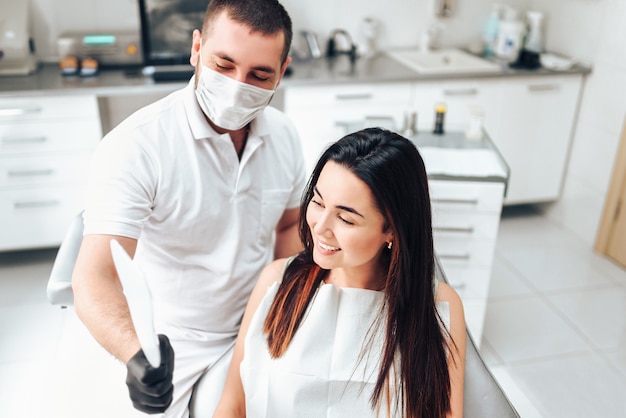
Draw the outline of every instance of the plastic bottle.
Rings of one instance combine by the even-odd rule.
[[[435,123],[433,133],[436,134],[440,134],[440,135],[444,134],[444,124],[446,109],[446,104],[440,103],[435,106]]]
[[[505,59],[508,61],[513,61],[517,58],[522,45],[525,33],[525,25],[520,20],[513,20],[509,21],[504,21],[500,22],[500,25],[495,52],[498,57]]]
[[[500,18],[500,6],[496,4],[493,4],[491,12],[488,18],[483,31],[483,55],[487,57],[494,55],[495,48],[498,34],[499,30]]]
[[[527,38],[526,37],[525,49],[532,52],[539,54],[543,52],[543,43],[542,28],[543,14],[539,12],[535,11],[527,11],[528,29],[529,27]]]

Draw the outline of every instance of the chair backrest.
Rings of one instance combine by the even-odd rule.
[[[482,359],[468,330],[467,336],[464,382],[464,416],[470,418],[496,417],[501,418],[519,418],[519,414],[512,405]],[[82,240],[84,226],[82,212],[76,216],[65,237],[59,249],[53,265],[47,288],[48,300],[55,305],[68,306],[73,304],[73,295],[71,285],[72,274]],[[448,282],[441,266],[437,261],[436,273],[439,280]]]
[[[464,376],[464,417],[471,418],[495,417],[502,418],[519,418],[519,415],[496,380],[491,373],[481,357],[472,337],[468,329],[467,333],[466,352]],[[437,258],[435,275],[436,274],[438,280],[448,283],[443,268]]]
[[[71,284],[71,279],[73,270],[82,240],[84,226],[82,212],[75,217],[62,242],[55,258],[47,286],[47,296],[51,304],[64,307],[73,305],[73,294]]]
[[[519,418],[519,415],[496,380],[488,369],[479,353],[471,336],[468,331],[467,337],[465,367],[464,382],[464,417],[471,418],[493,417],[504,418]]]

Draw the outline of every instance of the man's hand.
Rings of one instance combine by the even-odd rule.
[[[142,350],[140,350],[127,362],[127,377],[126,382],[133,405],[138,410],[150,414],[162,413],[168,408],[172,401],[173,397],[173,385],[172,381],[174,366],[174,352],[166,335],[159,334],[159,344],[161,356],[161,365],[157,368],[152,367],[147,360]]]

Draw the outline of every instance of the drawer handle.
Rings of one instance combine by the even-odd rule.
[[[49,200],[26,201],[14,202],[14,209],[20,209],[39,208],[56,206],[60,204],[60,200],[53,199]]]
[[[38,106],[32,106],[28,107],[24,107],[6,108],[0,108],[0,116],[17,116],[21,115],[30,114],[40,113],[42,110],[42,108]]]
[[[358,93],[354,94],[338,94],[335,96],[337,100],[368,100],[372,98],[372,94],[368,93]]]
[[[11,170],[7,172],[8,177],[28,177],[45,176],[49,176],[54,174],[54,169],[39,169],[37,170]]]
[[[477,205],[479,201],[479,200],[475,198],[473,199],[447,199],[443,198],[441,199],[432,199],[430,200],[434,203],[451,204],[464,204]]]
[[[432,230],[443,232],[465,233],[469,234],[473,234],[475,228],[471,226],[467,227],[439,227],[435,226]]]
[[[559,89],[559,85],[557,84],[535,84],[531,85],[528,85],[528,90],[531,92],[553,91]]]
[[[466,88],[464,89],[448,89],[443,91],[444,96],[473,96],[478,94],[478,90],[475,88]]]
[[[23,144],[38,143],[42,143],[47,141],[47,137],[43,136],[35,136],[31,137],[3,137],[0,142],[4,144]]]
[[[470,260],[471,257],[469,253],[466,253],[462,254],[438,254],[439,259],[458,260]]]

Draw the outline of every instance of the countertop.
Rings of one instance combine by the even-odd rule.
[[[486,131],[483,129],[481,138],[468,139],[464,132],[456,131],[447,131],[443,134],[435,134],[429,131],[420,131],[414,134],[403,134],[416,145],[424,162],[429,180],[499,182],[505,184],[505,197],[508,186],[510,175],[510,169],[506,161]],[[366,126],[361,123],[355,123],[346,126],[346,132],[352,132],[362,129]]]
[[[440,135],[429,132],[421,132],[407,137],[415,143],[424,161],[429,179],[438,180],[455,180],[493,182],[500,182],[505,183],[505,196],[510,174],[510,168],[500,152],[487,133],[483,130],[482,138],[468,139],[464,132],[453,131]]]
[[[571,74],[585,74],[590,72],[589,68],[577,64],[568,70],[554,71],[543,68],[535,70],[522,70],[509,68],[506,63],[501,63],[501,73],[468,73],[427,75],[419,73],[391,58],[387,54],[381,53],[371,58],[359,58],[352,64],[346,55],[330,59],[323,58],[306,62],[294,62],[290,65],[291,73],[282,80],[281,87],[309,85],[361,83],[398,82],[429,80],[448,80],[455,79],[558,75]],[[62,77],[56,64],[44,64],[39,66],[35,73],[27,76],[0,76],[0,97],[81,94],[94,94],[98,96],[110,96],[167,92],[173,91],[184,86],[187,81],[165,82],[155,82],[150,76],[143,76],[139,70],[101,70],[96,77]]]

